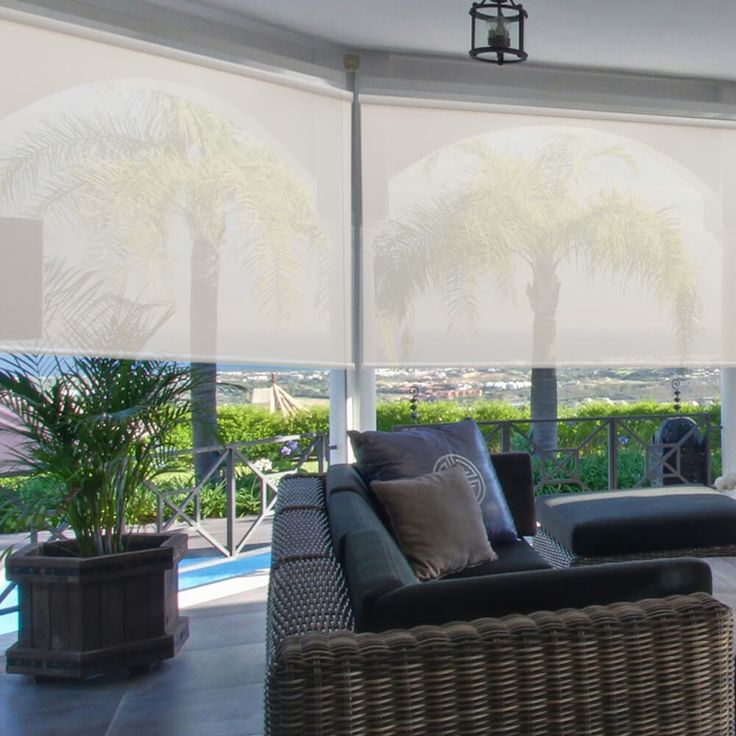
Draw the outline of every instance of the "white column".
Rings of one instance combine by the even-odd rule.
[[[356,387],[359,400],[358,404],[353,406],[353,424],[352,428],[363,430],[375,430],[376,426],[376,389],[375,370],[362,366],[356,374],[357,383]]]
[[[363,367],[358,370],[350,369],[346,370],[332,369],[329,376],[330,418],[329,424],[330,464],[351,462],[353,458],[346,432],[351,429],[367,430],[376,428],[376,407],[375,370]]]
[[[725,222],[726,226],[720,235],[722,247],[721,298],[721,331],[723,363],[721,369],[721,430],[722,470],[723,474],[736,472],[736,290],[733,285],[736,281],[736,234],[733,229],[733,224],[728,217]]]
[[[348,393],[348,371],[343,369],[332,369],[329,374],[329,395],[330,399],[329,410],[329,464],[348,462],[348,452],[347,431],[349,427],[349,422],[348,418],[352,413],[351,399]]]
[[[351,184],[352,235],[351,250],[352,274],[352,296],[351,311],[353,368],[330,371],[330,463],[349,462],[353,459],[346,432],[351,429],[375,429],[376,418],[375,371],[363,365],[363,293],[362,252],[362,227],[361,136],[358,73],[360,65],[360,57],[349,55],[344,58],[348,86],[353,92],[352,119]]]
[[[721,422],[722,426],[721,437],[722,459],[722,473],[736,473],[736,366],[722,366],[721,371]]]

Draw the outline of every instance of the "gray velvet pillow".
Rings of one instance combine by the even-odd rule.
[[[488,537],[494,546],[512,543],[518,539],[516,527],[480,429],[471,418],[460,422],[442,425],[411,427],[395,432],[368,431],[364,432],[350,431],[349,435],[356,459],[356,467],[367,482],[410,478],[454,466],[461,466],[469,481],[481,510]]]
[[[417,477],[390,481],[372,481],[371,488],[385,509],[398,545],[419,580],[435,579],[498,558],[488,540],[481,512],[469,482],[461,468],[455,467]]]

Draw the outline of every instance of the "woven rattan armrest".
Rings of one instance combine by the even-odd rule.
[[[715,736],[733,734],[733,660],[731,654],[732,624],[730,610],[708,595],[703,593],[628,603],[519,615],[372,634],[348,631],[314,632],[284,638],[275,654],[268,680],[271,736],[375,734],[517,734],[521,736],[575,734]]]

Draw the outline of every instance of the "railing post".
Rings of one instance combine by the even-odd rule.
[[[318,460],[318,472],[321,474],[325,472],[326,450],[326,445],[325,436],[323,433],[319,433],[316,438],[315,448]]]
[[[236,494],[234,464],[235,459],[233,448],[229,447],[227,450],[226,475],[226,548],[230,557],[235,556],[236,540],[235,530],[236,516]]]
[[[617,421],[615,417],[608,417],[608,486],[609,490],[616,490],[618,485],[617,458],[618,443],[617,440]]]
[[[511,422],[507,421],[503,421],[501,429],[502,429],[502,452],[510,452],[511,448]]]
[[[260,478],[260,516],[264,516],[268,507],[268,491],[269,487],[267,482],[265,478]]]
[[[161,533],[163,526],[163,501],[159,493],[157,491],[156,496],[156,527],[157,533]]]
[[[710,449],[711,445],[711,435],[712,427],[710,415],[708,415],[705,420],[706,424],[705,426],[704,449],[706,461],[706,477],[705,479],[706,485],[711,485],[712,481],[712,465]]]
[[[202,490],[204,486],[202,486],[196,494],[194,498],[194,518],[195,522],[199,525],[201,522],[201,500],[200,495]],[[196,452],[193,455],[193,461],[196,469]],[[195,472],[195,485],[197,482],[197,477]]]

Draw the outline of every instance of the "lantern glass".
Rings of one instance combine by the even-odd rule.
[[[496,2],[492,0],[485,0],[482,2],[474,3],[470,11],[472,19],[472,47],[470,51],[471,56],[480,60],[493,62],[501,64],[522,61],[527,57],[523,49],[523,26],[526,13],[520,5],[513,4],[507,0]]]

